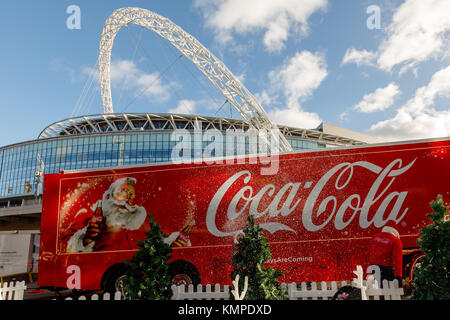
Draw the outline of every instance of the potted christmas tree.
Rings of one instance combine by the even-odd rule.
[[[414,271],[414,286],[413,299],[428,300],[450,300],[450,220],[445,218],[449,208],[444,205],[442,196],[438,195],[437,200],[429,203],[434,212],[427,215],[433,223],[421,229],[418,241],[422,251],[425,255],[417,265]]]
[[[169,261],[172,250],[168,244],[164,242],[165,235],[161,231],[159,224],[154,221],[153,217],[149,214],[150,224],[150,231],[145,233],[148,238],[143,241],[139,241],[140,250],[135,254],[131,260],[125,261],[127,267],[126,276],[123,283],[126,297],[129,299],[152,300],[167,300],[172,297],[171,284],[171,276],[169,270]]]
[[[270,247],[267,243],[268,239],[264,237],[262,228],[254,223],[254,218],[251,214],[248,218],[248,223],[243,232],[243,234],[233,246],[233,252],[232,263],[235,268],[231,273],[231,277],[234,281],[238,274],[241,280],[248,276],[248,286],[245,300],[281,300],[287,298],[285,291],[280,285],[277,278],[283,276],[283,272],[279,270],[275,270],[271,267],[264,267],[264,265],[271,257],[271,252]],[[244,284],[239,282],[239,292],[242,292]]]

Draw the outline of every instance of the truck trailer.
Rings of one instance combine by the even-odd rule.
[[[300,282],[350,280],[357,265],[369,267],[368,254],[369,241],[388,221],[393,220],[397,223],[404,250],[403,278],[411,278],[414,266],[422,255],[417,244],[419,230],[431,222],[426,216],[431,210],[428,204],[441,194],[446,202],[450,200],[450,138],[443,138],[349,147],[329,148],[281,154],[270,158],[270,164],[259,155],[211,159],[181,163],[168,163],[110,168],[67,171],[44,176],[38,283],[41,287],[73,288],[85,290],[117,290],[126,269],[124,261],[132,258],[139,248],[138,243],[146,238],[145,232],[149,230],[149,214],[159,224],[167,242],[173,249],[170,264],[174,284],[230,284],[232,248],[247,222],[248,215],[253,215],[257,224],[263,229],[272,253],[267,265],[283,271],[282,282]],[[268,165],[277,170],[268,174]]]

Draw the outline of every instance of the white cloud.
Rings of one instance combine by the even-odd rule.
[[[185,99],[181,99],[183,100],[180,100],[176,108],[175,108],[168,110],[168,113],[187,114],[194,114],[195,112],[196,102],[192,100]]]
[[[312,14],[319,10],[325,10],[327,5],[327,0],[285,0],[281,1],[267,0],[216,0],[212,1],[196,0],[194,6],[201,9],[203,11],[207,26],[216,30],[216,39],[223,44],[233,40],[232,33],[243,34],[262,30],[265,31],[264,38],[264,44],[269,51],[279,51],[284,47],[284,43],[290,35],[295,34],[304,37],[309,33],[309,29],[308,20]]]
[[[387,30],[389,37],[383,41],[380,47],[380,54],[377,61],[380,68],[389,71],[396,65],[406,63],[410,68],[418,63],[426,60],[435,54],[439,53],[444,47],[444,43],[449,41],[446,38],[446,32],[450,30],[450,1],[446,0],[408,0],[401,5],[394,14],[392,23]]]
[[[389,72],[396,66],[400,67],[399,73],[400,75],[424,61],[434,58],[445,57],[449,51],[449,40],[448,33],[450,30],[450,1],[446,0],[406,0],[403,4],[398,7],[394,13],[391,24],[386,29],[386,35],[376,52],[372,52],[365,50],[348,49],[343,59],[343,63],[353,62],[358,65],[369,64],[374,64],[376,59],[376,65],[381,69]]]
[[[264,36],[264,44],[269,51],[279,51],[284,48],[284,42],[288,39],[290,26],[290,22],[288,16],[285,14],[280,14],[275,20],[270,22],[267,26],[267,30]]]
[[[284,95],[287,107],[285,108],[275,108],[269,111],[269,115],[277,124],[288,125],[296,127],[311,128],[317,127],[321,121],[318,113],[308,112],[303,110],[300,103],[304,101],[311,96],[314,90],[316,90],[327,76],[327,66],[324,57],[319,53],[314,54],[308,51],[297,52],[295,56],[288,60],[279,68],[274,70],[269,73],[270,83],[272,90],[282,91]]]
[[[73,83],[77,82],[82,81],[84,77],[82,73],[80,73],[78,69],[73,68],[65,61],[58,59],[53,58],[50,63],[50,66],[52,70],[58,72],[62,72],[69,76],[72,82]]]
[[[176,84],[172,82],[168,84],[164,84],[161,79],[159,72],[147,73],[139,69],[133,61],[129,60],[115,60],[111,62],[110,71],[110,79],[112,88],[114,88],[113,93],[122,95],[122,91],[133,91],[136,96],[141,95],[153,100],[155,99],[159,101],[166,101],[170,99],[170,91],[172,87],[176,86]],[[92,76],[98,81],[98,70],[90,67],[82,67],[82,73]]]
[[[124,90],[134,90],[137,95],[143,95],[151,99],[157,99],[160,101],[166,101],[170,99],[170,87],[174,84],[163,84],[159,72],[150,73],[146,73],[138,68],[134,62],[129,60],[116,60],[111,62],[111,68],[110,77],[112,86]]]
[[[390,140],[402,140],[418,138],[426,138],[450,136],[450,106],[443,110],[439,110],[433,107],[437,98],[450,98],[450,66],[447,67],[437,72],[433,75],[431,80],[427,85],[417,89],[414,96],[401,107],[397,110],[397,114],[393,118],[375,123],[368,131],[368,133]]]
[[[349,119],[349,113],[347,110],[343,112],[339,115],[339,119],[342,121],[345,121]]]
[[[314,129],[322,122],[319,115],[316,113],[303,111],[299,104],[291,104],[288,108],[282,109],[276,108],[268,112],[270,117],[276,124],[281,125],[286,125],[298,128]]]
[[[372,112],[385,110],[389,108],[394,103],[394,99],[400,92],[399,87],[393,82],[384,88],[379,88],[375,91],[371,93],[364,95],[362,101],[360,102],[352,108],[357,111],[365,113],[370,113]]]
[[[266,105],[270,105],[271,104],[273,100],[271,96],[269,95],[267,91],[264,90],[260,93],[258,93],[254,94],[254,95],[256,99],[263,107],[263,109]]]
[[[348,48],[342,60],[341,64],[354,63],[358,65],[358,66],[365,65],[374,65],[374,59],[376,58],[376,54],[370,51],[364,50],[358,50],[354,48]]]
[[[287,61],[279,68],[270,72],[269,77],[272,85],[276,88],[284,91],[284,95],[291,101],[302,101],[311,96],[312,92],[319,87],[322,82],[327,76],[327,67],[325,59],[320,53],[314,54],[305,50],[294,54],[296,55]]]
[[[242,83],[244,82],[246,78],[246,74],[244,73],[240,73],[242,74],[236,75],[236,78]]]

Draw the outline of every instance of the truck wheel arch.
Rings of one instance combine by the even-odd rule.
[[[425,255],[424,253],[420,252],[419,252],[414,255],[413,256],[411,260],[408,272],[408,276],[409,276],[411,282],[414,282],[414,269],[415,267]]]
[[[414,282],[414,269],[417,264],[420,263],[420,259],[424,257],[424,253],[419,250],[415,250],[409,254],[404,256],[403,275],[403,279],[405,279],[405,283],[404,287],[406,295],[410,295],[412,293]]]
[[[200,274],[197,268],[191,263],[185,260],[177,260],[170,263],[169,267],[169,271],[171,275],[172,279],[172,284],[179,285],[185,284],[186,285],[192,284],[196,286],[201,283]]]

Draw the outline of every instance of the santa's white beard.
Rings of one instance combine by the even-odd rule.
[[[135,230],[140,228],[145,220],[146,216],[146,212],[145,208],[137,205],[131,206],[125,201],[118,201],[104,197],[102,201],[102,211],[103,215],[106,219],[105,223],[107,227],[113,229],[118,228],[122,228],[130,230]]]

